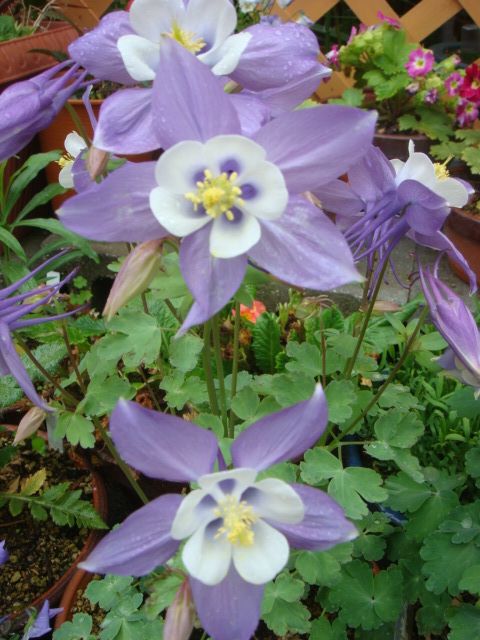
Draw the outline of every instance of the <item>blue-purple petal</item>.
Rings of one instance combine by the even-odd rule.
[[[116,11],[104,16],[96,27],[70,44],[68,48],[71,59],[78,63],[98,80],[107,80],[126,85],[136,83],[128,73],[117,46],[117,41],[121,36],[134,33],[130,25],[128,13],[124,11]]]
[[[155,134],[152,109],[152,88],[131,88],[118,91],[104,100],[100,111],[98,123],[95,131],[93,143],[97,148],[117,154],[140,154],[156,150],[162,146]]]
[[[261,220],[262,232],[260,241],[247,254],[258,266],[291,285],[324,291],[362,279],[354,265],[352,253],[345,239],[341,233],[323,212],[302,197],[291,198],[286,211],[280,219],[273,221]]]
[[[342,175],[362,157],[370,147],[374,132],[376,120],[376,113],[348,107],[332,105],[321,105],[314,108],[295,111],[281,115],[263,126],[255,136],[255,140],[267,150],[267,159],[275,164],[281,169],[290,193],[297,194],[308,190],[312,191]]]
[[[239,435],[233,443],[231,449],[232,459],[234,466],[262,470],[280,462],[297,458],[316,443],[324,431],[328,421],[328,411],[326,399],[321,385],[317,385],[313,394],[309,399],[269,415],[254,423]]]
[[[117,404],[111,416],[110,425],[111,434],[120,455],[129,464],[149,477],[184,483],[194,481],[200,476],[212,472],[218,449],[217,440],[212,433],[180,418],[146,409],[135,403],[121,399]]]
[[[194,600],[199,618],[203,628],[215,640],[249,640],[253,635],[258,625],[260,617],[264,586],[247,583],[240,577],[232,565],[227,577],[216,586],[208,586],[190,576],[190,583]]]
[[[228,259],[215,258],[210,253],[208,240],[210,230],[209,225],[186,237],[182,242],[180,250],[180,267],[185,281],[195,300],[191,309],[180,330],[180,334],[184,333],[192,326],[205,322],[225,306],[241,285],[247,266],[247,256],[243,255]]]
[[[3,541],[0,541],[0,565],[1,565],[8,561],[9,557],[9,553],[5,547],[5,540],[1,540]]]
[[[141,242],[166,236],[167,232],[158,222],[150,209],[149,198],[150,191],[156,186],[154,172],[155,162],[133,163],[128,162],[110,174],[100,184],[92,183],[92,187],[66,200],[57,212],[60,220],[65,227],[87,238],[100,241],[110,241]]]
[[[397,191],[400,207],[406,207],[405,218],[411,228],[415,231],[422,234],[433,234],[440,230],[448,215],[450,210],[444,198],[439,196],[421,183],[416,180],[405,180],[398,187]]]
[[[343,509],[331,498],[325,493],[312,487],[300,484],[291,484],[292,488],[298,493],[305,507],[305,516],[301,523],[292,525],[288,524],[275,523],[275,527],[286,536],[291,546],[295,548],[317,551],[326,550],[338,544],[354,539],[358,534],[355,526],[346,519]]]
[[[167,494],[156,499],[131,514],[120,526],[109,533],[101,540],[85,561],[78,566],[92,573],[107,573],[126,576],[142,576],[151,572],[154,568],[163,564],[177,551],[180,542],[171,538],[170,533],[172,523],[182,499],[181,495]]]
[[[167,148],[183,140],[192,140],[205,141],[212,137],[223,134],[233,134],[242,133],[238,116],[228,94],[224,92],[222,80],[213,74],[209,68],[183,47],[172,40],[162,44],[162,54],[153,88],[153,124],[161,147]]]
[[[240,122],[242,134],[247,137],[251,137],[271,118],[271,110],[266,104],[255,95],[243,93],[231,94],[230,99],[237,113]]]

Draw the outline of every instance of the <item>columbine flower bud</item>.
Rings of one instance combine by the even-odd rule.
[[[160,249],[162,244],[162,240],[156,239],[139,244],[127,257],[115,279],[104,309],[103,313],[109,321],[117,311],[129,301],[136,296],[144,292],[157,273],[161,263],[161,256]]]
[[[19,424],[15,436],[13,444],[17,444],[30,436],[36,432],[45,420],[47,413],[42,409],[36,406],[34,406],[24,415]]]
[[[105,171],[109,158],[109,153],[96,147],[92,145],[89,150],[86,161],[86,165],[90,176],[93,181]]]
[[[192,632],[195,614],[190,586],[188,580],[185,580],[180,587],[173,602],[167,610],[163,634],[165,640],[188,640]]]

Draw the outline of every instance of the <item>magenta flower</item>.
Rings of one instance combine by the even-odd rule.
[[[379,10],[377,13],[377,16],[380,21],[390,25],[396,28],[401,28],[401,24],[399,20],[395,18],[393,18],[386,16],[383,12]]]
[[[345,519],[342,509],[328,496],[319,490],[300,484],[291,485],[274,478],[257,480],[258,473],[274,464],[298,457],[318,440],[328,421],[326,400],[321,387],[317,386],[312,398],[263,418],[250,426],[237,437],[230,448],[234,469],[214,471],[215,461],[224,468],[217,441],[213,433],[178,418],[146,409],[132,402],[120,400],[111,417],[110,427],[113,440],[124,460],[148,476],[183,483],[195,482],[198,486],[184,497],[177,494],[163,495],[129,516],[121,526],[108,534],[80,566],[91,572],[143,576],[163,564],[175,553],[183,540],[182,560],[189,573],[192,592],[202,626],[216,640],[249,640],[258,624],[264,585],[275,577],[287,563],[290,546],[311,550],[323,550],[356,537],[355,527]]]
[[[433,67],[435,60],[432,51],[420,47],[410,52],[408,62],[404,65],[408,73],[411,77],[416,77],[423,76],[430,72]]]
[[[169,56],[163,56],[158,83],[154,85],[154,115],[150,124],[163,140],[166,150],[157,162],[125,165],[98,184],[67,201],[57,213],[65,226],[87,237],[100,240],[141,242],[173,234],[183,238],[180,250],[180,268],[195,301],[181,331],[210,318],[225,305],[241,284],[249,259],[261,268],[292,284],[324,291],[358,279],[347,244],[333,224],[300,194],[336,178],[364,154],[373,134],[375,115],[361,110],[331,105],[284,114],[264,125],[250,138],[243,135],[235,108],[215,76],[193,56],[172,42]]]
[[[333,44],[329,52],[325,56],[327,59],[333,66],[337,66],[339,63],[339,45],[337,44]]]
[[[453,72],[451,75],[446,78],[445,83],[445,88],[448,95],[452,97],[458,95],[461,86],[463,82],[463,78],[461,74],[457,72]]]
[[[472,123],[478,118],[479,114],[479,107],[474,104],[474,103],[462,98],[460,98],[457,104],[456,113],[456,117],[457,121],[461,127],[465,127]]]
[[[429,307],[432,321],[440,333],[448,343],[449,347],[437,361],[440,365],[464,383],[473,386],[480,394],[480,334],[475,319],[463,300],[441,281],[437,275],[438,262],[432,273],[429,267],[420,270],[420,275],[423,291]]]
[[[40,324],[63,318],[75,313],[78,309],[64,313],[50,316],[22,319],[26,315],[49,303],[52,298],[60,291],[61,287],[75,275],[75,271],[71,273],[59,283],[54,285],[46,285],[36,289],[13,295],[24,283],[42,270],[62,254],[57,254],[36,268],[29,274],[13,284],[0,290],[0,376],[11,375],[15,378],[27,397],[37,406],[47,411],[51,411],[38,395],[16,350],[10,333],[16,329]]]

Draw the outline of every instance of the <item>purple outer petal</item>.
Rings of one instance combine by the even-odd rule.
[[[294,22],[274,24],[261,23],[248,28],[243,32],[251,34],[251,38],[234,71],[230,74],[232,79],[245,88],[254,91],[283,86],[293,82],[298,78],[322,66],[318,61],[319,47],[317,39],[309,28]]]
[[[87,168],[86,161],[84,157],[85,153],[81,153],[74,161],[72,165],[72,176],[74,184],[74,188],[77,193],[83,192],[90,188],[95,184],[91,177]]]
[[[357,163],[350,168],[348,174],[349,185],[356,194],[363,200],[365,204],[373,205],[383,198],[387,193],[395,191],[396,187],[395,182],[395,172],[391,163],[379,148],[371,146],[365,156]]]
[[[203,628],[215,640],[248,640],[252,637],[259,623],[264,587],[263,585],[254,585],[246,582],[238,574],[232,565],[228,575],[222,582],[214,586],[208,586],[190,576],[190,584],[198,615]]]
[[[142,242],[168,235],[166,231],[158,222],[150,209],[149,198],[150,191],[156,186],[154,174],[155,162],[135,163],[128,162],[116,170],[100,183],[92,183],[91,188],[70,198],[63,203],[57,214],[65,227],[89,239],[104,241]]]
[[[9,557],[9,554],[5,547],[5,540],[1,540],[3,541],[0,541],[0,565],[1,565],[8,561]]]
[[[292,285],[319,290],[328,290],[348,283],[363,280],[354,265],[353,257],[347,242],[341,233],[329,219],[316,207],[301,197],[291,198],[286,211],[280,219],[273,221],[261,221],[262,233],[260,241],[247,254],[257,265]]]
[[[218,443],[214,434],[189,422],[173,416],[146,409],[135,403],[120,398],[111,416],[110,425],[112,437],[122,458],[129,464],[149,477],[164,479],[174,482],[186,482],[195,481],[199,476],[211,473],[218,451]]]
[[[50,608],[49,602],[47,599],[42,606],[32,626],[27,631],[21,640],[27,640],[31,638],[37,638],[42,637],[51,631],[50,619],[54,617],[64,609],[62,608]]]
[[[354,539],[358,534],[354,525],[347,520],[342,509],[335,501],[322,491],[302,484],[292,484],[291,486],[301,498],[305,508],[305,516],[301,523],[293,525],[283,524],[275,522],[274,527],[285,535],[292,547],[316,551],[326,550],[338,544]]]
[[[98,26],[73,42],[68,48],[71,59],[77,62],[98,80],[107,80],[126,85],[136,83],[128,73],[117,46],[117,41],[121,36],[134,33],[130,25],[129,16],[126,11],[116,11],[108,14],[101,19]]]
[[[350,185],[342,180],[336,180],[328,184],[322,186],[315,194],[319,199],[324,210],[342,216],[354,216],[361,212],[364,208],[364,202],[353,190]]]
[[[468,276],[470,285],[470,294],[474,294],[477,290],[477,279],[476,275],[463,255],[451,241],[448,237],[444,235],[441,231],[438,231],[431,236],[426,236],[414,232],[409,234],[418,244],[440,251],[446,251],[450,258],[459,264]]]
[[[79,564],[79,567],[93,573],[108,573],[127,576],[140,576],[148,574],[156,567],[165,563],[177,550],[180,542],[171,538],[170,533],[172,523],[183,497],[179,495],[167,494],[156,499],[142,507],[133,513],[117,528],[106,535],[95,548],[85,561]]]
[[[0,322],[0,375],[4,375],[9,372],[16,380],[28,398],[37,406],[48,412],[52,411],[43,401],[37,393],[19,356],[16,351],[15,346],[12,340],[8,326],[4,322]]]
[[[334,105],[321,105],[314,108],[301,110],[281,115],[263,126],[255,136],[255,140],[267,150],[267,159],[277,165],[282,171],[290,193],[295,194],[309,190],[314,191],[321,185],[332,181],[344,173],[366,153],[372,141],[377,117],[376,113],[354,108]]]
[[[140,154],[159,149],[161,146],[155,133],[152,110],[152,89],[133,88],[121,90],[110,96],[103,102],[94,136],[93,144],[100,149],[119,154]]]
[[[310,98],[322,81],[330,77],[331,70],[318,64],[318,67],[288,83],[277,87],[267,89],[257,92],[244,91],[243,95],[252,95],[262,100],[271,110],[273,116],[277,116],[286,111],[289,111],[299,105],[306,100]]]
[[[209,243],[210,224],[202,229],[186,237],[182,242],[180,249],[180,268],[185,281],[195,300],[193,305],[179,332],[180,335],[184,333],[192,326],[206,321],[225,306],[241,285],[247,266],[247,256],[243,255],[229,259],[214,258],[209,251]]]
[[[224,92],[222,80],[213,75],[209,68],[184,48],[171,39],[162,44],[162,54],[153,88],[153,118],[154,128],[161,146],[165,149],[183,140],[192,140],[205,141],[217,135],[241,133],[239,118],[229,95]]]
[[[241,93],[239,94],[231,94],[230,98],[233,105],[236,110],[241,126],[242,134],[248,137],[252,137],[271,117],[271,110],[264,102],[254,95],[250,94]]]
[[[243,467],[263,470],[279,462],[299,457],[306,450],[314,445],[323,433],[328,421],[328,411],[326,399],[321,385],[317,385],[311,398],[265,417],[254,423],[239,435],[233,443],[231,448],[232,460],[235,467]]]
[[[445,200],[416,180],[405,180],[398,187],[397,193],[400,204],[406,207],[405,219],[413,230],[422,234],[433,234],[440,230],[448,215],[450,210]]]

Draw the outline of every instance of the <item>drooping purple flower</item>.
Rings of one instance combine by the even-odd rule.
[[[49,602],[47,599],[43,604],[37,616],[32,623],[25,631],[22,640],[29,640],[32,638],[39,638],[44,636],[51,631],[50,620],[63,610],[62,608],[50,608]]]
[[[405,64],[408,74],[412,77],[418,77],[423,76],[430,72],[434,65],[435,59],[432,51],[420,47],[410,52],[408,61]]]
[[[461,86],[463,82],[463,76],[458,72],[454,72],[446,78],[445,83],[445,87],[448,95],[452,97],[458,95]]]
[[[480,334],[473,315],[463,300],[437,277],[438,262],[434,266],[433,273],[430,267],[420,268],[420,275],[423,291],[429,307],[432,321],[439,332],[450,346],[436,362],[464,383],[473,386],[480,394]]]
[[[354,249],[356,260],[367,258],[371,262],[376,252],[379,258],[374,276],[379,274],[385,262],[402,237],[407,236],[419,244],[442,251],[447,251],[469,273],[472,290],[476,290],[476,279],[475,275],[462,255],[441,231],[451,206],[465,206],[471,192],[463,181],[450,178],[445,166],[431,161],[426,154],[414,152],[414,143],[410,141],[408,162],[397,160],[389,161],[376,146],[348,172],[348,183],[338,180],[314,192],[326,210],[337,214],[344,229],[346,238]]]
[[[425,103],[430,104],[434,104],[438,101],[439,95],[438,89],[434,88],[432,88],[426,92],[424,99]]]
[[[67,71],[63,73],[72,61],[66,61],[30,79],[16,83],[6,88],[0,95],[0,111],[2,115],[0,121],[0,162],[18,153],[33,137],[36,133],[49,125],[63,106],[65,102],[83,82],[83,76],[79,71],[78,65],[74,65]]]
[[[258,624],[263,588],[287,563],[290,545],[311,550],[322,550],[356,537],[356,529],[345,519],[342,509],[323,492],[304,485],[290,485],[273,477],[257,481],[258,473],[272,465],[299,456],[317,441],[327,424],[327,407],[322,389],[319,385],[311,398],[263,418],[249,427],[236,438],[231,449],[234,469],[214,472],[214,465],[219,455],[218,442],[213,434],[179,418],[145,409],[132,402],[121,400],[113,412],[110,423],[111,433],[120,455],[130,464],[147,475],[176,482],[195,482],[199,486],[185,497],[167,494],[153,501],[133,514],[118,528],[104,538],[81,566],[91,572],[141,576],[167,561],[176,551],[183,540],[182,560],[189,573],[193,596],[202,625],[215,640],[248,640]]]
[[[352,108],[330,105],[284,114],[262,126],[252,139],[242,135],[236,110],[211,71],[183,49],[172,43],[169,52],[160,64],[158,84],[154,84],[154,114],[151,124],[167,149],[158,162],[124,166],[101,183],[64,203],[58,214],[65,226],[92,239],[141,241],[164,236],[168,231],[183,238],[180,253],[181,271],[196,301],[181,331],[206,320],[224,306],[242,283],[248,257],[261,268],[294,285],[324,290],[358,279],[348,248],[342,236],[324,215],[299,195],[340,175],[364,154],[373,134],[375,114]]]
[[[0,541],[0,565],[4,564],[8,561],[9,557],[9,553],[5,547],[5,540],[1,540],[3,541]]]
[[[48,316],[23,319],[24,316],[36,311],[41,307],[49,303],[62,287],[66,283],[75,275],[75,271],[71,272],[68,276],[58,283],[53,285],[44,285],[39,288],[22,293],[15,293],[22,285],[64,253],[54,256],[40,265],[27,275],[16,282],[0,290],[0,376],[11,375],[15,378],[27,397],[37,406],[46,411],[51,411],[38,395],[16,350],[11,334],[14,330],[63,318],[75,313],[77,309],[65,313]]]

